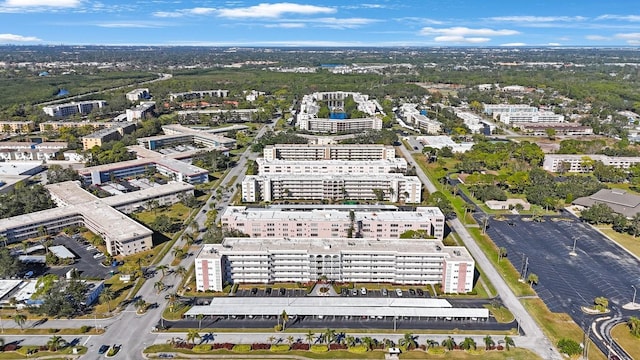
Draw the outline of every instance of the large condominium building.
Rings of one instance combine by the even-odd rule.
[[[369,100],[368,95],[364,95],[360,93],[336,91],[337,92],[318,92],[304,96],[301,102],[300,111],[297,115],[297,125],[300,129],[313,132],[326,132],[331,133],[354,132],[373,129],[378,130],[382,128],[382,120],[375,115],[382,112],[380,105],[375,101]],[[357,104],[357,109],[369,116],[365,118],[354,118],[350,119],[344,118],[345,101],[348,97],[352,97]],[[322,102],[327,105],[332,115],[331,118],[318,118],[317,115],[322,106],[317,102]],[[339,113],[341,116],[332,116]]]
[[[442,284],[442,288],[445,293],[465,293],[472,290],[475,262],[464,247],[445,247],[440,240],[408,239],[331,239],[309,238],[226,238],[222,244],[206,244],[198,254],[195,261],[196,287],[199,291],[221,291],[224,283],[264,283],[316,281],[323,278],[340,282],[410,284],[422,285],[427,284]]]
[[[340,145],[336,144],[328,145],[296,144],[277,144],[264,147],[263,155],[265,160],[273,160],[275,159],[288,160],[386,160],[395,159],[395,148],[391,146],[357,144],[359,145]]]
[[[186,100],[199,99],[203,98],[207,96],[212,97],[217,97],[221,98],[228,97],[229,93],[229,90],[223,90],[217,89],[219,90],[212,90],[194,91],[175,93],[170,93],[169,96],[171,102],[177,99],[182,99]]]
[[[43,107],[43,111],[48,115],[54,117],[63,117],[70,116],[76,114],[80,114],[84,115],[89,113],[96,108],[101,108],[106,106],[106,101],[102,100],[89,100],[91,101],[73,102],[67,103],[47,106]]]
[[[47,121],[39,124],[40,131],[54,131],[58,130],[62,128],[75,128],[90,127],[96,130],[107,128],[122,126],[120,122],[93,122],[81,121],[75,122],[53,121]]]
[[[486,115],[491,115],[495,118],[499,114],[518,113],[522,113],[526,112],[529,113],[533,113],[538,112],[538,108],[534,107],[524,104],[484,104],[484,111]]]
[[[49,160],[54,158],[64,149],[69,145],[65,142],[45,142],[41,143],[21,142],[0,142],[0,160],[7,161],[19,160],[17,161]]]
[[[344,174],[340,175],[306,174],[282,174],[254,175],[246,176],[242,182],[242,201],[247,202],[295,199],[316,200],[379,200],[396,202],[401,200],[407,203],[421,203],[421,183],[418,177],[393,174]]]
[[[268,160],[259,157],[256,161],[258,168],[259,174],[327,174],[375,174],[380,173],[403,172],[407,171],[407,161],[403,158],[396,158],[388,160],[295,160],[282,160],[278,159]]]
[[[521,112],[499,113],[494,113],[494,118],[498,119],[501,122],[508,125],[515,123],[558,123],[564,121],[564,115],[556,114],[552,112],[542,111],[544,112]]]
[[[213,134],[206,131],[194,129],[177,124],[172,124],[162,126],[165,135],[154,136],[138,139],[138,144],[148,149],[153,150],[166,146],[177,144],[190,143],[194,143],[209,147],[223,147],[229,149],[235,148],[236,140],[222,136]]]
[[[125,134],[133,133],[136,129],[136,124],[132,122],[125,122],[123,123],[118,123],[117,126],[113,126],[106,128],[101,129],[95,132],[85,136],[83,136],[82,141],[84,150],[88,150],[96,146],[102,146],[104,143],[121,139]]]
[[[140,89],[135,89],[127,93],[126,94],[125,96],[128,101],[135,102],[139,100],[147,100],[151,98],[151,96],[148,88],[138,88]]]
[[[126,109],[126,115],[127,121],[132,121],[137,120],[144,119],[152,115],[155,109],[155,102],[151,101],[145,101],[134,107],[130,109]]]
[[[163,204],[169,204],[178,201],[181,197],[189,194],[193,195],[193,186],[185,183],[172,183],[165,185],[103,199],[98,198],[82,189],[76,182],[64,182],[46,186],[58,207],[50,209],[0,220],[0,235],[5,236],[8,242],[16,242],[39,236],[43,228],[48,233],[56,233],[70,226],[84,226],[104,239],[107,252],[112,255],[129,255],[151,249],[152,245],[152,231],[123,214],[145,206],[151,199]]]
[[[12,134],[25,133],[29,133],[35,130],[35,125],[33,121],[0,121],[0,133]]]
[[[565,122],[556,123],[552,122],[547,123],[512,123],[513,128],[517,128],[524,133],[536,136],[548,136],[547,129],[553,129],[557,135],[568,136],[584,136],[593,135],[593,129],[588,126],[584,126],[579,123]]]
[[[342,119],[324,119],[318,118],[298,119],[297,124],[300,129],[312,132],[335,133],[356,132],[368,130],[378,130],[382,129],[382,120],[375,117],[370,117],[368,118]]]
[[[614,157],[605,155],[593,154],[585,155],[563,154],[546,154],[543,164],[543,169],[547,171],[556,172],[589,172],[593,170],[593,162],[596,161],[602,162],[605,166],[612,166],[619,168],[627,169],[640,162],[640,157]]]
[[[444,233],[445,218],[438,207],[419,207],[414,211],[396,211],[371,210],[349,206],[337,206],[325,209],[285,209],[276,207],[260,208],[250,208],[242,206],[236,206],[228,207],[222,215],[221,220],[223,228],[240,231],[252,237],[279,238],[295,237],[312,238],[398,238],[404,233],[411,230],[424,232],[424,237],[431,237],[442,240]]]

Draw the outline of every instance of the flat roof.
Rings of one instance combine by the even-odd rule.
[[[11,161],[9,162],[0,162],[0,176],[7,175],[15,175],[13,176],[21,175],[25,173],[38,168],[42,166],[42,161],[22,162]]]
[[[385,180],[402,179],[406,181],[410,181],[421,182],[417,176],[406,176],[400,173],[365,174],[326,174],[322,173],[302,174],[288,174],[276,173],[275,174],[247,175],[245,178],[249,179],[253,178],[279,180],[332,180],[357,180],[361,181],[372,180]]]
[[[233,217],[245,219],[249,221],[256,220],[266,220],[271,219],[285,221],[307,220],[311,221],[318,220],[350,221],[350,216],[349,209],[340,210],[334,209],[311,209],[307,211],[290,210],[275,208],[249,208],[241,206],[229,206],[223,214],[222,218],[229,217]],[[370,220],[394,222],[395,221],[426,221],[434,217],[444,217],[439,208],[429,207],[419,207],[414,211],[354,211],[355,220]]]
[[[77,257],[64,246],[62,245],[56,245],[58,246],[53,246],[49,247],[49,251],[50,249],[58,258],[65,259],[71,258],[72,259]]]
[[[228,237],[220,244],[205,244],[196,257],[201,258],[218,258],[221,253],[233,252],[239,254],[244,252],[251,253],[261,252],[265,253],[282,251],[293,252],[309,252],[315,254],[346,254],[352,252],[361,253],[365,251],[371,253],[399,253],[430,254],[445,257],[452,260],[473,261],[473,259],[465,248],[460,246],[444,246],[442,241],[434,239],[396,239],[358,238],[246,238],[232,238]]]
[[[280,315],[284,310],[290,316],[319,316],[400,316],[423,317],[462,317],[489,318],[489,311],[485,308],[454,308],[446,299],[378,298],[366,298],[366,302],[362,298],[349,297],[308,297],[277,298],[255,297],[214,297],[209,305],[194,306],[186,312],[184,316],[209,315],[252,315],[256,316],[267,315]]]
[[[0,299],[4,298],[7,294],[8,294],[15,288],[22,283],[22,280],[6,279],[0,279]]]
[[[196,188],[192,185],[184,182],[173,181],[163,185],[150,187],[137,191],[126,193],[105,198],[101,200],[111,206],[118,206],[133,202],[143,201],[147,199],[154,198],[179,192],[192,190]]]
[[[402,166],[407,167],[407,161],[403,158],[384,159],[366,160],[336,160],[332,159],[322,160],[293,160],[273,159],[271,160],[263,158],[257,158],[256,161],[259,165],[289,165],[294,166],[299,165],[320,166],[341,165],[346,166],[350,165],[355,166],[384,166],[386,165],[400,167]]]

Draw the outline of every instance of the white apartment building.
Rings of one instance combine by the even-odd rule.
[[[542,112],[521,112],[499,113],[494,113],[494,117],[501,122],[508,125],[516,123],[559,123],[564,122],[564,115],[558,114],[552,112],[544,111]]]
[[[326,209],[285,209],[276,207],[254,208],[239,206],[228,207],[220,218],[223,228],[240,231],[252,237],[277,238],[349,238],[398,238],[404,233],[410,230],[417,231],[424,231],[427,237],[443,240],[445,217],[438,207],[419,207],[414,211],[382,210],[373,211],[366,208],[358,209],[357,207],[336,205]]]
[[[546,154],[543,164],[543,169],[547,171],[556,172],[563,170],[566,172],[579,172],[583,173],[592,171],[591,167],[583,166],[587,163],[593,161],[597,161],[601,162],[605,165],[620,168],[627,169],[640,162],[640,157],[614,157],[605,155],[595,154],[583,155],[585,154]]]
[[[195,263],[196,287],[198,291],[221,291],[225,283],[256,283],[299,282],[316,281],[326,277],[329,281],[367,283],[413,284],[417,285],[434,284],[442,284],[442,288],[445,293],[464,293],[472,291],[475,262],[464,247],[446,247],[438,240],[410,239],[370,239],[270,238],[225,238],[221,244],[205,244],[196,257]]]
[[[148,88],[139,88],[131,91],[127,93],[126,94],[125,96],[128,101],[135,102],[139,100],[147,100],[151,98],[151,96]]]
[[[224,90],[218,89],[216,90],[212,90],[192,91],[176,93],[170,93],[169,96],[170,101],[173,101],[177,99],[182,99],[186,100],[199,99],[203,98],[207,96],[212,97],[217,97],[221,98],[228,97],[229,93],[229,90]]]
[[[76,114],[80,114],[85,115],[89,113],[96,108],[101,108],[107,105],[106,101],[102,100],[89,100],[91,101],[73,102],[67,103],[47,106],[43,107],[43,111],[48,115],[54,117],[63,117],[70,116]]]
[[[142,101],[139,105],[135,107],[130,109],[126,109],[126,117],[127,121],[131,122],[137,120],[144,119],[152,115],[156,105],[154,101]]]
[[[169,145],[183,143],[194,143],[209,147],[224,147],[230,149],[235,148],[236,140],[222,136],[206,131],[194,129],[178,124],[171,124],[162,126],[163,131],[166,135],[161,135],[138,139],[138,144],[148,149],[152,150]]]
[[[538,108],[534,107],[524,104],[484,104],[484,112],[488,115],[492,115],[495,119],[496,114],[513,113],[522,113],[526,112],[533,113],[538,112]]]
[[[492,130],[492,124],[487,123],[479,116],[471,112],[459,110],[460,109],[453,109],[457,117],[463,120],[464,124],[469,128],[472,133],[479,133],[484,130],[485,126],[489,126],[490,130]]]
[[[388,160],[298,160],[279,160],[281,159],[268,160],[259,157],[256,161],[258,168],[259,174],[340,174],[375,174],[380,173],[403,172],[407,171],[407,161],[403,158],[396,158]]]
[[[406,123],[424,131],[430,134],[437,134],[441,132],[441,123],[435,120],[430,119],[419,110],[417,108],[418,104],[406,103],[400,107],[400,111],[405,122]]]
[[[378,130],[382,129],[382,119],[374,117],[370,117],[368,118],[340,119],[324,119],[318,118],[298,119],[297,124],[300,129],[312,132],[334,133],[355,132],[369,130]]]
[[[332,175],[316,174],[282,174],[250,175],[245,177],[242,182],[242,202],[252,202],[294,199],[315,200],[378,200],[377,192],[382,192],[383,201],[414,203],[421,203],[422,185],[418,177],[392,173],[388,174],[336,174]]]
[[[263,151],[264,160],[272,160],[276,159],[287,160],[385,160],[395,159],[395,148],[391,146],[362,144],[350,145],[333,144],[327,145],[301,144],[278,144],[266,146]]]

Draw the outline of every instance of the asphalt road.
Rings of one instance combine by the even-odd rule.
[[[608,335],[604,330],[613,323],[623,321],[627,316],[638,315],[638,311],[624,310],[622,306],[631,302],[634,290],[632,286],[640,287],[640,261],[588,225],[567,214],[565,217],[544,217],[544,222],[525,221],[519,216],[509,216],[506,221],[489,220],[487,232],[497,246],[507,248],[508,258],[516,269],[523,269],[524,263],[528,257],[528,269],[527,274],[534,273],[539,276],[539,282],[535,287],[538,294],[552,312],[568,313],[575,322],[587,332],[592,322],[598,324],[590,337],[606,355]],[[605,296],[609,301],[611,311],[609,314],[589,315],[581,311],[581,307],[591,307],[598,296]],[[575,256],[570,255],[575,242]]]

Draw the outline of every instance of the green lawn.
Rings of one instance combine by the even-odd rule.
[[[634,359],[640,359],[640,338],[632,336],[626,324],[619,324],[612,329],[611,334],[614,340]]]
[[[640,257],[640,237],[633,238],[635,237],[626,233],[619,233],[612,229],[610,225],[608,226],[597,226],[596,228],[602,232],[607,236],[617,243],[625,248],[635,255]]]

